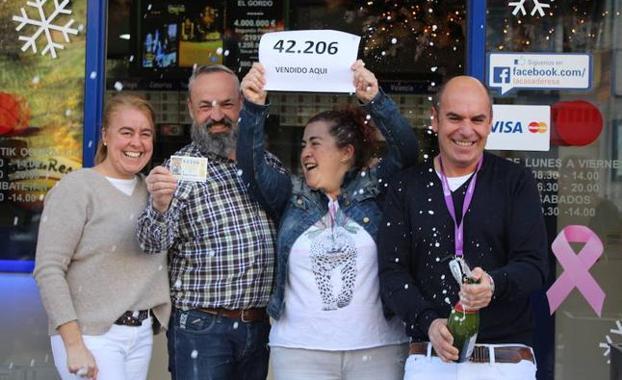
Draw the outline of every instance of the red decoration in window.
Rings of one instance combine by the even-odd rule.
[[[16,95],[3,92],[0,92],[0,135],[17,134],[28,127],[30,113],[26,101],[20,98]]]
[[[603,127],[603,119],[602,115],[597,107],[589,102],[581,100],[575,101],[564,101],[555,103],[552,107],[552,118],[551,143],[555,145],[566,146],[582,146],[587,145],[593,142],[599,137]]]

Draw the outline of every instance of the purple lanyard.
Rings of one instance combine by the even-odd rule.
[[[472,200],[477,179],[477,175],[483,163],[483,155],[479,160],[474,174],[468,186],[466,194],[463,202],[461,222],[458,224],[456,219],[455,208],[451,192],[446,175],[444,174],[442,160],[439,154],[440,174],[444,196],[445,203],[450,215],[454,221],[455,233],[455,257],[462,257],[463,255],[464,240],[463,233],[464,218]]]

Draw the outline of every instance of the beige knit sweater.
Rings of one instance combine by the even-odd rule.
[[[34,275],[41,293],[41,298],[49,318],[49,335],[57,334],[58,326],[76,319],[84,335],[100,335],[106,332],[125,311],[151,309],[162,326],[167,326],[171,308],[165,255],[147,255],[140,250],[136,237],[136,219],[147,203],[147,193],[144,179],[140,175],[131,197],[118,190],[103,176],[92,169],[82,169],[65,176],[46,196],[39,229]]]

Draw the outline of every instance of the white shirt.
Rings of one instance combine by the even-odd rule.
[[[395,317],[388,321],[384,318],[380,299],[376,244],[364,228],[347,217],[340,209],[337,201],[329,201],[329,212],[300,236],[292,246],[289,258],[289,269],[285,292],[285,308],[281,318],[273,323],[270,335],[270,346],[336,351],[361,349],[408,342],[402,323]]]
[[[116,188],[120,191],[129,196],[131,196],[137,183],[137,179],[135,176],[131,179],[120,179],[106,176],[106,179]]]
[[[452,192],[454,191],[461,186],[471,177],[473,173],[469,173],[469,174],[463,176],[455,177],[447,177],[447,181],[450,189]],[[436,174],[441,178],[440,172],[436,171]]]

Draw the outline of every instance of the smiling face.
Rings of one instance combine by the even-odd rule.
[[[438,138],[440,153],[446,175],[455,177],[469,174],[474,171],[478,161],[484,150],[487,138],[490,132],[492,121],[491,106],[487,91],[482,84],[473,78],[462,76],[450,80],[445,86],[438,107],[432,110],[433,117],[432,124],[433,129],[438,133]]]
[[[230,133],[237,122],[241,106],[241,99],[238,85],[235,77],[226,72],[217,72],[219,71],[198,75],[191,83],[191,87],[188,102],[188,106],[191,118],[198,125],[204,125],[210,134]]]
[[[345,173],[349,170],[352,165],[354,149],[351,144],[341,148],[336,145],[336,141],[329,131],[329,124],[324,121],[316,121],[309,124],[305,127],[302,144],[302,150],[300,159],[305,180],[307,185],[313,189],[321,190],[334,200],[339,194]]]
[[[154,126],[150,118],[142,111],[130,106],[119,106],[110,116],[108,124],[102,133],[102,140],[107,149],[106,157],[98,166],[106,176],[123,179],[132,179],[136,173],[141,171],[151,158],[153,150]]]

